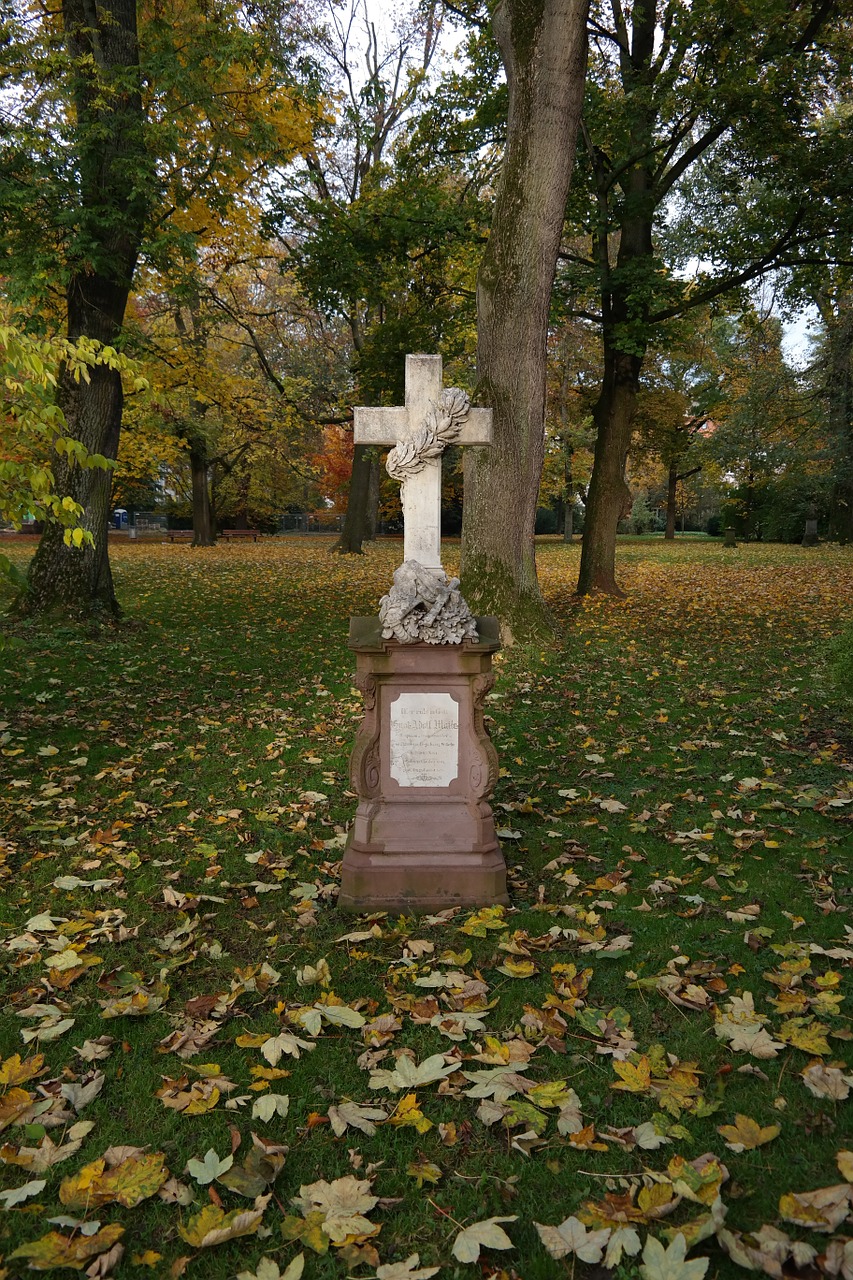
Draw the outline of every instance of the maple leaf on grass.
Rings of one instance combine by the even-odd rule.
[[[836,1154],[836,1163],[838,1168],[842,1175],[848,1183],[853,1183],[853,1151],[841,1149]]]
[[[718,1126],[718,1131],[726,1141],[725,1145],[735,1153],[751,1150],[768,1143],[777,1137],[780,1132],[780,1125],[773,1125],[762,1127],[756,1121],[745,1115],[738,1113],[735,1117],[735,1124]]]
[[[187,1171],[199,1185],[207,1185],[229,1170],[233,1164],[233,1154],[220,1159],[214,1149],[210,1148],[206,1153],[202,1161],[193,1157],[187,1161],[186,1167]]]
[[[265,1039],[260,1046],[262,1055],[272,1066],[276,1066],[282,1056],[286,1054],[299,1059],[302,1051],[313,1051],[316,1047],[315,1043],[304,1040],[287,1032],[283,1032],[276,1036]],[[240,1044],[239,1036],[236,1043]]]
[[[328,1115],[333,1132],[338,1137],[342,1136],[348,1127],[353,1127],[363,1132],[368,1136],[373,1136],[376,1132],[375,1120],[381,1122],[387,1119],[387,1113],[380,1108],[367,1106],[348,1101],[343,1101],[338,1105],[329,1107]]]
[[[600,1263],[611,1235],[610,1227],[589,1231],[575,1216],[570,1216],[557,1226],[546,1225],[535,1222],[534,1224],[542,1242],[550,1256],[558,1260],[572,1253],[581,1261],[593,1264]]]
[[[433,1127],[433,1122],[419,1109],[416,1094],[409,1094],[400,1100],[395,1110],[388,1119],[388,1123],[394,1127],[413,1127],[419,1133],[423,1134]]]
[[[165,1164],[165,1157],[161,1152],[123,1160],[108,1169],[103,1158],[85,1166],[75,1174],[64,1179],[60,1187],[59,1198],[62,1204],[77,1211],[87,1211],[93,1207],[113,1203],[131,1208],[157,1193],[170,1176]]]
[[[267,1257],[262,1258],[257,1267],[255,1272],[243,1271],[238,1273],[237,1280],[299,1280],[303,1273],[305,1262],[305,1253],[300,1253],[290,1262],[282,1273],[275,1259]]]
[[[333,1243],[342,1243],[350,1236],[374,1235],[377,1229],[364,1215],[376,1205],[378,1198],[370,1193],[371,1184],[369,1180],[359,1180],[350,1175],[330,1182],[323,1180],[301,1186],[299,1195],[291,1202],[298,1207],[305,1217],[313,1213],[321,1213],[323,1230]]]
[[[288,1095],[267,1093],[255,1099],[252,1109],[252,1118],[268,1122],[275,1116],[283,1118],[287,1116],[289,1109],[290,1099]]]
[[[684,1235],[678,1233],[667,1248],[656,1238],[649,1236],[643,1250],[640,1272],[645,1280],[702,1280],[709,1266],[710,1261],[707,1257],[686,1261],[687,1247]]]
[[[779,1214],[785,1220],[818,1232],[829,1232],[838,1227],[848,1214],[853,1203],[853,1187],[845,1183],[800,1193],[787,1193],[781,1196],[779,1202]]]
[[[482,1248],[505,1250],[514,1248],[512,1241],[499,1224],[516,1222],[517,1215],[492,1218],[474,1223],[460,1231],[455,1238],[452,1250],[452,1256],[462,1263],[477,1262]]]
[[[377,1070],[370,1073],[369,1087],[374,1090],[387,1089],[391,1092],[415,1089],[435,1082],[450,1074],[457,1069],[458,1064],[454,1062],[447,1064],[443,1054],[436,1054],[427,1058],[419,1065],[406,1055],[402,1054],[393,1070]]]
[[[620,1079],[611,1085],[614,1089],[640,1093],[648,1091],[651,1086],[651,1068],[649,1058],[645,1055],[641,1055],[635,1063],[628,1061],[613,1061],[613,1068]]]
[[[241,1236],[256,1233],[262,1219],[265,1205],[250,1209],[227,1212],[212,1204],[206,1205],[201,1211],[190,1218],[186,1226],[181,1225],[178,1229],[181,1236],[187,1243],[196,1248],[208,1248]]]
[[[420,1267],[420,1255],[416,1253],[411,1255],[402,1262],[380,1265],[376,1270],[375,1274],[378,1280],[428,1280],[439,1272],[440,1267]]]
[[[850,1093],[850,1088],[853,1083],[853,1076],[844,1074],[839,1068],[828,1066],[818,1060],[814,1060],[800,1073],[807,1088],[814,1096],[830,1098],[836,1101],[843,1101],[847,1099]]]
[[[39,1179],[30,1181],[18,1187],[0,1192],[0,1199],[3,1203],[4,1209],[9,1209],[40,1193],[47,1184],[46,1179]]]
[[[57,1268],[66,1268],[80,1271],[97,1256],[110,1250],[124,1233],[124,1227],[118,1224],[109,1224],[91,1235],[77,1234],[66,1236],[58,1232],[51,1232],[37,1240],[20,1246],[10,1254],[9,1258],[28,1258],[30,1269],[45,1270]]]

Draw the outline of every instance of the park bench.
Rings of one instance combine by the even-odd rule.
[[[192,530],[167,530],[165,536],[170,543],[181,542],[190,542],[194,539],[194,534]]]
[[[245,539],[251,537],[256,543],[261,535],[261,531],[257,529],[250,529],[228,529],[222,531],[221,536],[226,542],[235,539]]]

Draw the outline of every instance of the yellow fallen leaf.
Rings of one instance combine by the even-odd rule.
[[[769,1142],[776,1138],[780,1132],[780,1125],[760,1126],[756,1121],[745,1115],[737,1113],[734,1124],[718,1126],[718,1131],[726,1140],[726,1146],[735,1153],[740,1153],[747,1150],[752,1150]]]
[[[434,1123],[428,1119],[419,1108],[415,1094],[408,1094],[402,1098],[394,1112],[389,1118],[388,1123],[396,1127],[414,1127],[418,1133],[426,1133]]]
[[[848,1183],[853,1183],[853,1151],[845,1150],[839,1150],[836,1155],[836,1162],[840,1172]]]
[[[94,1207],[116,1202],[127,1208],[132,1208],[156,1193],[168,1179],[169,1172],[165,1165],[165,1156],[161,1153],[129,1158],[107,1170],[103,1158],[85,1166],[75,1174],[64,1179],[60,1187],[59,1198],[62,1204],[76,1211],[85,1212]]]
[[[118,1224],[109,1224],[92,1235],[75,1234],[67,1237],[58,1232],[51,1232],[37,1240],[20,1246],[7,1256],[11,1258],[29,1258],[29,1268],[39,1270],[66,1268],[81,1271],[94,1257],[109,1250],[124,1233],[124,1227]]]
[[[212,1204],[208,1204],[197,1214],[190,1218],[186,1226],[178,1226],[179,1234],[190,1245],[197,1248],[207,1248],[230,1240],[240,1236],[256,1233],[263,1215],[263,1208],[256,1208],[227,1212]]]
[[[41,1073],[44,1066],[44,1055],[38,1054],[31,1058],[22,1061],[18,1053],[12,1055],[0,1064],[0,1086],[6,1087],[20,1084]]]
[[[649,1058],[643,1054],[636,1064],[626,1061],[613,1061],[613,1067],[620,1079],[611,1086],[615,1089],[641,1093],[649,1090],[651,1083],[651,1071]]]

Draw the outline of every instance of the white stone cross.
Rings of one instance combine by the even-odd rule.
[[[442,356],[409,353],[406,357],[405,378],[405,407],[354,407],[354,439],[356,444],[392,447],[411,436],[422,424],[431,407],[438,402],[443,390]],[[421,471],[404,479],[401,494],[404,516],[404,559],[417,561],[425,567],[441,568],[441,456],[426,462]],[[483,445],[492,443],[492,410],[471,408],[458,436],[458,443],[464,445]]]

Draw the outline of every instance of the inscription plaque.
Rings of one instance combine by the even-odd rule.
[[[402,787],[446,787],[459,775],[459,706],[449,693],[402,692],[390,705],[390,775]]]

